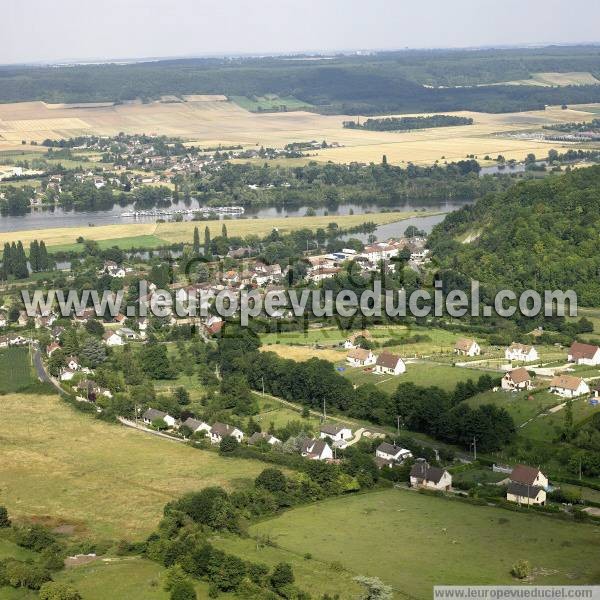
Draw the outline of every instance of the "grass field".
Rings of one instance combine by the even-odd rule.
[[[0,434],[0,502],[16,517],[38,517],[52,522],[73,524],[78,532],[109,538],[138,538],[149,533],[158,523],[165,503],[185,492],[211,485],[221,485],[231,488],[256,475],[264,468],[262,464],[247,460],[225,459],[213,453],[194,449],[120,426],[107,424],[76,411],[54,396],[7,395],[0,397],[0,417],[3,422],[11,422],[11,428],[4,428]]]
[[[111,597],[130,600],[166,600],[170,599],[170,594],[163,589],[164,576],[166,569],[157,563],[137,557],[118,557],[98,561],[85,565],[69,568],[56,574],[56,580],[73,585],[81,594],[85,600],[106,600],[108,590]],[[208,598],[208,584],[195,581],[198,598]],[[231,596],[226,595],[219,597],[227,598]]]
[[[104,248],[113,245],[128,248],[135,246],[144,246],[146,241],[150,247],[179,242],[192,242],[194,227],[198,227],[203,237],[205,227],[208,226],[212,237],[220,234],[223,221],[208,221],[196,222],[190,221],[177,223],[136,223],[109,225],[92,227],[52,228],[41,230],[28,230],[2,233],[2,242],[22,241],[25,246],[35,239],[43,239],[48,247],[54,250],[72,250],[81,246],[75,242],[80,235],[86,239],[99,241]],[[226,221],[228,234],[232,236],[258,235],[265,236],[275,228],[284,233],[303,228],[316,229],[325,227],[334,220],[342,228],[355,226],[370,221],[378,224],[386,224],[417,216],[428,216],[426,212],[407,211],[403,212],[376,213],[367,215],[357,215],[302,217],[251,219],[234,219]]]
[[[377,576],[394,587],[399,597],[406,595],[421,598],[431,598],[433,584],[510,584],[515,582],[510,573],[511,566],[519,559],[529,560],[533,569],[532,582],[539,585],[566,584],[587,584],[600,581],[600,568],[597,561],[600,539],[596,527],[550,520],[539,515],[515,513],[485,506],[474,506],[401,490],[391,490],[372,494],[339,498],[313,506],[291,510],[274,519],[264,521],[251,527],[250,534],[268,536],[278,544],[280,556],[300,556],[310,551],[314,558],[324,564],[338,563],[350,573]],[[352,592],[344,590],[341,598],[353,598]],[[298,583],[303,584],[301,574]]]
[[[24,347],[12,347],[0,350],[0,394],[14,393],[24,389],[38,381],[33,368],[30,362],[29,349]]]
[[[263,431],[267,431],[272,422],[276,428],[284,427],[288,422],[301,420],[307,427],[312,429],[312,431],[317,432],[320,424],[319,418],[312,416],[306,418],[302,418],[300,410],[297,411],[279,402],[268,397],[263,397],[258,393],[256,393],[260,408],[260,412],[252,418],[260,424]]]
[[[399,133],[344,129],[341,124],[357,115],[321,115],[303,111],[252,113],[233,102],[210,100],[198,101],[191,96],[190,101],[170,103],[159,102],[141,103],[127,103],[117,106],[77,106],[49,105],[42,102],[27,102],[0,105],[0,149],[29,150],[37,147],[21,146],[21,139],[40,141],[46,138],[65,138],[88,134],[114,135],[120,132],[172,135],[203,146],[240,145],[247,147],[281,147],[290,142],[316,139],[339,143],[340,147],[319,150],[311,159],[320,161],[351,162],[380,162],[384,153],[392,164],[408,163],[430,164],[436,161],[457,161],[471,154],[478,157],[504,155],[506,159],[522,160],[530,152],[545,156],[550,147],[562,148],[556,141],[552,145],[536,140],[526,140],[498,135],[507,132],[537,129],[541,126],[560,122],[590,120],[594,115],[572,106],[563,111],[558,107],[549,107],[545,110],[525,113],[495,114],[461,112],[453,114],[474,117],[474,124],[466,130],[460,127],[446,127]],[[251,109],[257,106],[255,101],[237,99]],[[289,107],[298,108],[291,98],[283,98]]]
[[[589,72],[568,72],[564,73],[550,72],[540,72],[538,73],[532,73],[529,79],[510,81],[493,85],[525,85],[529,86],[534,85],[544,87],[557,86],[582,85],[599,85],[600,81]]]
[[[345,360],[345,351],[332,349],[316,349],[308,346],[300,345],[273,344],[271,345],[263,345],[260,351],[269,352],[273,352],[285,359],[289,359],[302,362],[313,358],[317,358],[333,362],[337,362]]]
[[[386,392],[393,393],[400,383],[412,382],[420,386],[436,386],[449,391],[453,390],[458,382],[470,379],[476,381],[482,374],[491,374],[485,371],[469,368],[454,367],[447,365],[420,362],[420,363],[408,363],[406,372],[398,376],[378,375],[360,368],[347,367],[343,373],[352,383],[360,386],[366,383],[373,383]]]
[[[312,105],[297,99],[292,96],[287,96],[281,97],[275,94],[271,94],[263,96],[231,96],[229,99],[242,108],[251,112],[272,111],[280,111],[278,110],[290,111],[299,110],[311,107]]]

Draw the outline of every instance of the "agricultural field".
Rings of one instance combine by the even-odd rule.
[[[38,381],[31,363],[29,353],[29,348],[23,347],[13,347],[0,350],[0,394],[5,394],[14,393],[26,389],[30,386],[37,383]]]
[[[541,72],[537,73],[532,73],[530,79],[517,80],[494,84],[492,85],[525,85],[529,86],[533,85],[543,87],[581,85],[600,85],[600,81],[592,74],[588,72],[566,72],[562,73],[552,72]]]
[[[114,135],[121,131],[128,133],[161,134],[180,137],[203,146],[240,145],[247,148],[266,147],[282,147],[289,142],[313,140],[318,132],[318,139],[338,143],[341,147],[324,149],[311,154],[310,160],[342,162],[380,162],[384,153],[391,164],[413,163],[420,164],[460,160],[469,154],[478,157],[504,155],[506,159],[522,160],[529,153],[545,156],[550,147],[562,148],[561,144],[504,137],[503,133],[535,130],[554,123],[592,119],[594,114],[572,106],[565,110],[555,107],[524,113],[489,114],[463,111],[449,114],[472,117],[475,123],[467,131],[461,127],[446,127],[399,133],[344,129],[342,123],[357,116],[341,115],[329,116],[301,111],[253,113],[235,103],[218,100],[192,100],[181,102],[125,103],[117,106],[53,105],[42,102],[28,102],[0,105],[0,149],[24,150],[21,140],[40,142],[47,138],[57,139],[91,134]],[[257,103],[247,98],[248,108],[256,109]],[[284,98],[286,105],[293,107],[292,98]]]
[[[254,461],[223,458],[211,452],[193,449],[176,442],[171,442],[118,425],[108,424],[74,410],[56,396],[14,395],[0,396],[0,419],[5,422],[11,420],[12,425],[2,432],[2,459],[0,463],[0,502],[17,518],[38,518],[50,524],[72,525],[78,534],[91,534],[98,538],[119,539],[123,538],[138,539],[151,532],[159,521],[165,503],[189,491],[212,485],[221,485],[231,489],[254,477],[265,467]],[[20,414],[20,419],[10,419],[13,414]]]
[[[471,368],[455,367],[448,365],[433,364],[424,362],[408,363],[406,372],[398,376],[380,375],[367,371],[362,368],[356,368],[344,366],[343,374],[354,384],[359,386],[368,383],[373,383],[388,393],[393,393],[399,384],[410,382],[420,386],[437,386],[448,391],[453,390],[458,382],[470,379],[475,381],[482,375],[494,375],[494,373]]]
[[[2,233],[2,242],[22,241],[25,246],[35,239],[43,239],[48,247],[56,251],[77,249],[76,239],[81,236],[86,239],[98,241],[102,247],[118,246],[123,248],[140,247],[155,247],[166,244],[192,241],[194,227],[198,227],[203,237],[205,227],[209,227],[211,238],[220,235],[223,221],[190,221],[177,223],[136,223],[107,225],[91,227],[76,227],[50,228],[42,230],[28,230]],[[229,236],[266,235],[276,228],[283,234],[297,229],[306,228],[313,229],[324,228],[333,220],[341,227],[351,227],[370,221],[380,225],[408,219],[416,215],[427,216],[428,212],[405,211],[399,212],[376,213],[367,215],[322,216],[308,217],[245,219],[233,219],[225,221]]]
[[[260,351],[267,352],[273,352],[282,358],[289,359],[301,362],[316,358],[327,360],[334,363],[345,360],[345,351],[332,349],[318,349],[307,346],[301,345],[271,344],[273,345],[263,345]]]
[[[278,555],[302,557],[308,551],[319,565],[335,563],[337,573],[377,576],[393,587],[399,597],[406,595],[418,598],[429,598],[434,584],[476,585],[515,583],[510,574],[511,566],[519,559],[529,560],[533,569],[532,584],[547,585],[563,583],[586,584],[597,582],[600,576],[596,556],[600,541],[594,526],[555,521],[536,515],[517,513],[485,506],[475,506],[404,490],[390,490],[366,495],[350,496],[326,501],[314,506],[299,508],[251,526],[250,533],[254,536],[266,536],[277,545]],[[255,547],[251,556],[260,557],[263,550]],[[349,589],[341,598],[353,598]],[[298,574],[298,583],[302,586],[302,575]],[[221,544],[228,549],[225,539]]]

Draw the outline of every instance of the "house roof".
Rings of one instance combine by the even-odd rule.
[[[521,464],[519,464],[514,467],[510,477],[511,481],[521,483],[527,485],[532,485],[539,473],[539,470],[540,469]]]
[[[410,477],[413,477],[438,484],[446,471],[442,468],[430,466],[426,461],[421,460],[414,464],[410,473]]]
[[[509,350],[517,350],[522,352],[526,354],[534,347],[532,346],[526,345],[519,343],[514,342],[509,346]]]
[[[376,363],[377,366],[393,369],[397,366],[398,362],[402,360],[399,356],[386,352],[382,352],[378,357]]]
[[[251,445],[255,444],[262,440],[269,442],[272,440],[279,442],[278,438],[268,433],[264,432],[254,432],[248,439],[248,444]]]
[[[202,421],[195,419],[191,417],[188,417],[183,424],[185,426],[195,432],[197,430],[204,424]]]
[[[520,367],[509,371],[508,371],[506,375],[509,376],[512,381],[516,384],[523,383],[530,380],[531,378],[528,371],[524,367]]]
[[[353,343],[357,338],[362,337],[366,339],[372,339],[372,337],[371,333],[367,330],[360,330],[362,331],[355,332],[348,337],[347,340]]]
[[[569,351],[569,355],[572,356],[575,360],[582,359],[592,359],[595,355],[599,349],[598,346],[577,342],[573,342]]]
[[[471,339],[459,339],[456,343],[454,347],[457,350],[465,351],[465,352],[470,350],[472,346],[476,343],[475,340]]]
[[[349,351],[347,357],[355,360],[364,361],[368,359],[372,351],[361,348],[356,348]]]
[[[320,428],[320,432],[331,435],[336,435],[343,430],[348,428],[345,426],[333,424],[322,424]]]
[[[301,450],[302,454],[306,454],[310,457],[317,457],[321,456],[324,450],[328,445],[325,440],[317,439],[310,439],[303,442]]]
[[[512,495],[530,498],[535,499],[542,488],[537,486],[529,485],[519,482],[511,481],[507,487],[507,492]]]
[[[211,428],[211,434],[215,434],[221,437],[231,436],[239,428],[223,423],[218,422],[213,424]]]
[[[550,383],[550,386],[574,391],[578,389],[583,380],[578,377],[567,375],[557,375],[553,377]]]
[[[145,411],[143,415],[143,419],[148,420],[152,422],[158,419],[164,419],[164,417],[169,416],[164,412],[156,409],[150,408]]]
[[[376,451],[382,452],[393,456],[399,455],[398,454],[403,451],[408,452],[408,451],[401,447],[393,445],[387,442],[383,442],[377,447]]]

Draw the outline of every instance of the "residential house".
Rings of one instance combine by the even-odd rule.
[[[377,358],[375,363],[374,372],[378,374],[387,374],[396,376],[406,372],[406,365],[401,357],[387,352],[382,352]]]
[[[271,445],[280,444],[281,440],[272,435],[265,432],[254,432],[248,439],[248,445],[254,445],[260,442],[260,441],[264,441]]]
[[[406,460],[412,458],[412,453],[408,450],[398,446],[390,444],[386,442],[382,442],[376,449],[375,458],[375,462],[379,468],[386,466],[390,468],[396,464],[400,464]]]
[[[433,467],[429,465],[425,459],[417,459],[417,461],[413,466],[410,473],[410,485],[413,487],[422,487],[430,489],[450,491],[452,484],[452,478],[448,471],[438,467]]]
[[[549,483],[548,477],[544,475],[539,468],[532,467],[518,463],[512,470],[510,477],[511,481],[520,483],[531,486],[537,486],[547,490]]]
[[[600,347],[594,345],[577,342],[573,342],[568,352],[568,361],[573,362],[579,365],[588,365],[593,366],[600,365]]]
[[[506,497],[507,501],[517,503],[520,505],[538,505],[543,506],[546,502],[546,490],[540,487],[527,485],[519,482],[515,482],[511,481],[507,487]]]
[[[183,423],[183,425],[191,430],[193,434],[201,431],[205,431],[208,435],[212,427],[210,425],[202,421],[189,417]]]
[[[2,312],[0,312],[0,327],[6,327],[8,324],[8,318],[6,313]]]
[[[374,364],[377,360],[377,356],[370,350],[359,348],[355,348],[349,352],[346,359],[349,364],[354,367],[360,367]]]
[[[306,275],[306,279],[314,283],[317,283],[327,279],[330,279],[336,276],[342,269],[335,267],[333,268],[321,268],[317,270],[312,271]]]
[[[511,391],[528,390],[532,388],[532,381],[528,371],[524,367],[520,367],[507,372],[501,380],[501,388],[504,390]]]
[[[241,442],[244,436],[243,432],[237,427],[222,423],[217,422],[211,427],[210,432],[210,438],[212,443],[220,443],[223,438],[229,436],[233,437],[239,442]]]
[[[166,425],[170,428],[174,427],[176,423],[176,419],[168,414],[162,411],[152,408],[148,408],[144,413],[141,418],[146,425],[150,425],[156,421],[160,420],[164,421]]]
[[[8,336],[4,335],[2,336],[0,336],[0,348],[7,348],[9,345]]]
[[[68,381],[72,380],[76,373],[76,371],[68,368],[61,370],[60,379],[62,381]]]
[[[590,392],[588,384],[581,378],[568,375],[557,375],[550,381],[550,391],[564,398],[573,398]]]
[[[352,431],[349,427],[341,425],[331,424],[322,424],[320,428],[320,439],[329,439],[333,441],[347,441],[353,438]]]
[[[324,439],[310,439],[304,441],[301,448],[301,455],[312,460],[329,460],[333,458],[333,451]]]
[[[26,311],[23,310],[19,312],[19,316],[17,320],[17,324],[22,327],[26,326],[28,323],[29,318]]]
[[[103,334],[103,340],[107,346],[120,346],[124,344],[123,338],[114,331],[110,331]]]
[[[78,358],[74,356],[70,356],[66,358],[66,365],[68,369],[75,371],[80,369],[80,364]]]
[[[126,327],[121,327],[116,333],[125,341],[132,341],[138,339],[138,335],[135,331],[131,329]]]
[[[481,349],[479,345],[475,340],[471,339],[461,339],[456,342],[454,349],[454,353],[471,357],[481,355]]]
[[[60,345],[56,342],[52,343],[46,347],[46,352],[47,356],[51,356],[56,350],[60,349]]]
[[[56,326],[52,328],[51,333],[52,337],[55,339],[59,339],[62,335],[66,329],[62,326]]]
[[[538,351],[532,346],[522,344],[513,342],[510,346],[505,349],[505,360],[512,360],[524,362],[533,362],[538,360]]]
[[[359,338],[363,338],[368,341],[372,340],[372,336],[368,330],[361,330],[363,331],[356,332],[350,335],[345,341],[343,345],[344,348],[349,350],[354,349],[358,347],[357,341]]]
[[[121,266],[119,266],[116,262],[108,260],[110,261],[105,261],[102,271],[103,273],[108,275],[113,278],[124,278],[126,274],[126,270]]]

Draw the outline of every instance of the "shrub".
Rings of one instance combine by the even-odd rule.
[[[219,448],[220,453],[224,454],[233,452],[237,449],[239,444],[236,438],[232,436],[226,436],[222,438],[220,443]]]
[[[268,468],[263,470],[255,480],[255,485],[266,489],[272,492],[280,492],[285,491],[287,483],[284,473],[278,469],[272,468]]]
[[[193,583],[188,579],[184,579],[176,582],[171,589],[170,598],[172,600],[197,600],[197,596],[194,587]]]
[[[50,580],[50,575],[48,571],[37,565],[14,560],[7,563],[5,567],[5,578],[9,585],[16,588],[22,587],[30,589],[37,590],[45,583]]]
[[[11,524],[6,507],[2,506],[0,506],[0,528],[3,528],[10,527]]]
[[[32,550],[36,552],[40,552],[55,543],[56,539],[54,535],[44,526],[35,524],[29,527],[20,528],[16,530],[15,540],[18,545]]]
[[[292,567],[287,563],[280,563],[276,565],[270,579],[272,587],[276,590],[278,590],[294,582],[294,577]]]
[[[67,584],[54,582],[47,582],[40,587],[39,596],[39,600],[81,600],[81,596],[75,588]]]
[[[520,560],[512,566],[511,571],[512,576],[518,579],[524,579],[528,577],[531,573],[531,568],[529,562],[526,560]]]

